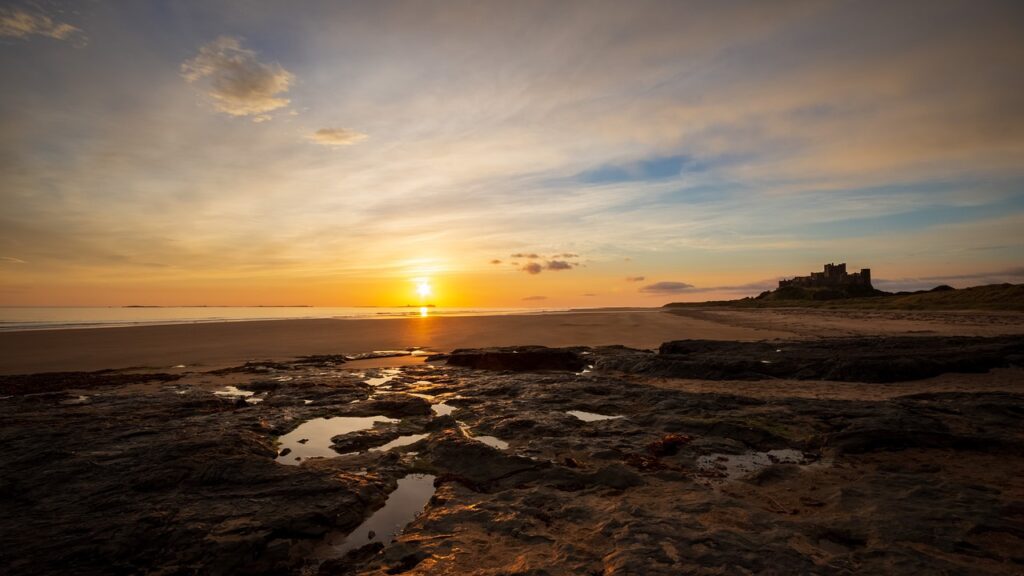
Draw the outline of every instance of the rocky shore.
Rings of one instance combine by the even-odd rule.
[[[365,367],[366,360],[338,355],[300,358],[289,362],[256,362],[218,371],[66,373],[0,377],[0,437],[6,450],[0,464],[0,565],[4,574],[740,574],[843,574],[864,573],[1021,574],[1024,559],[1024,337],[976,338],[909,337],[739,343],[691,340],[665,343],[657,353],[618,347],[464,349],[395,367]],[[837,386],[906,386],[906,393],[882,401],[856,397],[833,399],[746,394],[746,387],[765,380]],[[1006,389],[974,392],[926,392],[905,382],[933,383],[951,373],[1008,374]],[[663,384],[680,379],[736,382],[730,393],[679,391]]]

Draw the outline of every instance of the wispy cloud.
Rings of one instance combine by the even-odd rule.
[[[691,284],[674,281],[662,281],[642,287],[639,291],[643,293],[652,294],[677,294],[689,292],[695,287]]]
[[[219,287],[222,277],[246,278],[246,286],[324,286],[343,278],[375,278],[372,291],[423,266],[450,274],[511,305],[535,291],[566,300],[592,289],[609,303],[650,302],[638,288],[661,279],[687,277],[695,294],[719,285],[740,294],[745,281],[796,272],[833,255],[862,262],[884,278],[972,272],[981,260],[992,271],[1019,263],[1024,205],[1000,201],[1022,190],[1024,139],[1019,80],[998,63],[1022,61],[1018,8],[1006,3],[950,3],[926,12],[916,3],[887,3],[868,13],[851,3],[605,3],[567,2],[556,12],[517,3],[480,3],[455,12],[430,4],[308,3],[300,10],[278,3],[247,4],[245,19],[230,2],[178,8],[168,20],[156,9],[112,10],[82,3],[74,18],[50,11],[50,32],[6,31],[0,108],[12,110],[0,134],[0,251],[32,262],[30,266],[7,265],[0,285],[85,285],[91,278],[156,279],[151,263],[165,263],[167,286]],[[342,126],[372,135],[338,155],[312,146],[314,129]],[[72,51],[42,39],[66,21],[103,37],[86,51]],[[271,126],[216,121],[196,112],[197,97],[218,114],[254,120],[276,117]],[[547,261],[575,262],[569,252],[586,254],[588,266],[542,279]],[[207,29],[238,34],[203,46]],[[320,301],[344,304],[351,295],[340,289]],[[982,259],[965,251],[995,245]],[[285,110],[301,111],[301,121],[284,117]]]
[[[523,301],[541,301],[546,300],[549,298],[546,296],[537,295],[535,296],[530,296],[522,298]]]
[[[7,256],[0,256],[0,262],[12,264],[26,264],[26,261],[18,258]]]
[[[630,277],[626,277],[624,281],[634,283],[643,281],[647,278],[644,276],[634,276]]]
[[[562,260],[548,260],[542,264],[538,262],[529,262],[521,266],[520,270],[532,275],[540,274],[543,270],[558,271],[570,270],[578,265],[578,264]]]
[[[336,147],[341,146],[349,146],[365,140],[368,136],[365,134],[354,130],[342,128],[324,128],[318,130],[311,135],[310,139],[319,144],[326,146]]]
[[[10,6],[0,8],[0,37],[10,37],[23,39],[33,36],[41,36],[59,40],[69,40],[83,45],[87,40],[82,30],[68,23],[56,21],[48,15],[40,11]]]
[[[234,116],[251,116],[257,121],[266,119],[266,113],[285,107],[291,101],[281,96],[287,93],[295,77],[279,64],[260,62],[255,51],[243,47],[241,38],[222,36],[200,48],[198,55],[182,64],[181,71],[185,79],[191,83],[203,82],[209,95],[218,110]]]

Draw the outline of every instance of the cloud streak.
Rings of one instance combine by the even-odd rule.
[[[318,130],[311,135],[310,139],[319,144],[330,147],[334,147],[349,146],[364,141],[368,136],[365,134],[354,130],[342,128],[324,128]]]
[[[639,291],[643,293],[660,295],[669,294],[679,294],[691,291],[695,287],[691,284],[675,281],[662,281],[642,287]]]
[[[60,40],[69,40],[84,44],[86,40],[84,33],[78,28],[67,23],[56,21],[48,15],[38,11],[31,11],[21,8],[10,6],[0,8],[0,37],[6,37],[26,39],[32,36],[40,36]]]

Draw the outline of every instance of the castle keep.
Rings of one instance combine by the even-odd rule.
[[[859,272],[847,273],[845,263],[838,264],[831,263],[825,264],[822,272],[813,272],[808,276],[799,276],[792,279],[779,281],[779,288],[790,286],[807,287],[855,287],[872,288],[870,269],[866,268]]]

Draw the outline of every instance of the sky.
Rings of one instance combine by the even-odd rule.
[[[876,287],[888,290],[1024,281],[1024,4],[1015,1],[531,2],[113,1],[4,2],[0,9],[0,305],[406,305],[541,307],[635,306],[749,296],[833,261],[872,270]]]

